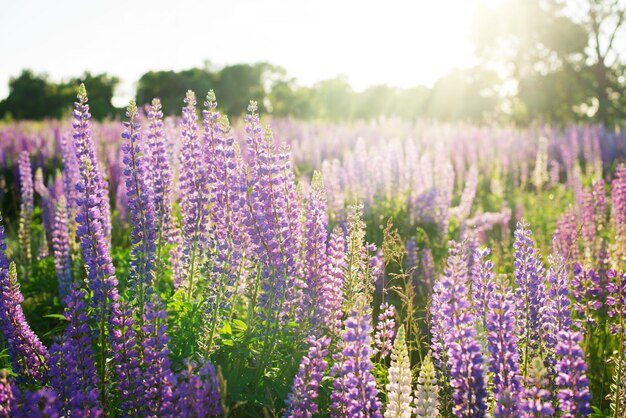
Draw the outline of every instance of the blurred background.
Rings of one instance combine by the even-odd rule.
[[[193,89],[200,97],[214,88],[223,111],[233,117],[243,113],[250,98],[258,101],[262,112],[278,117],[338,121],[392,117],[516,124],[590,122],[618,125],[626,118],[625,78],[626,50],[625,0],[549,0],[337,1],[323,0],[312,2],[278,0],[188,1],[64,1],[27,1],[3,3],[0,18],[0,120],[60,118],[70,113],[78,82],[87,83],[93,115],[98,119],[119,117],[131,97],[142,103],[160,96],[166,114],[179,114],[186,89]]]

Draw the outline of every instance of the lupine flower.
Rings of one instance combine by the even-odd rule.
[[[213,364],[207,361],[204,365],[200,366],[197,373],[194,373],[194,365],[190,364],[187,368],[180,372],[176,384],[176,390],[174,394],[174,398],[177,409],[177,416],[186,417],[206,417],[219,416],[222,412],[218,390],[218,383]]]
[[[573,308],[576,312],[578,318],[575,322],[576,327],[580,332],[584,333],[591,327],[595,326],[597,323],[595,316],[595,312],[601,308],[603,304],[604,288],[600,274],[593,269],[584,270],[580,263],[574,263],[573,268],[574,277],[571,281],[571,286],[573,298]],[[611,272],[604,273],[613,276],[615,272]]]
[[[191,297],[199,280],[199,267],[203,261],[204,251],[207,247],[207,208],[208,194],[206,190],[206,181],[202,158],[202,149],[197,132],[196,98],[194,93],[189,90],[186,95],[185,102],[186,106],[182,109],[181,128],[180,174],[179,179],[180,194],[181,198],[180,203],[182,219],[182,255],[183,279],[181,284],[188,289],[187,296]]]
[[[331,417],[382,417],[380,410],[382,405],[379,400],[374,377],[372,373],[373,365],[371,359],[372,352],[371,343],[371,315],[365,311],[369,308],[360,297],[345,322],[345,329],[343,335],[343,346],[341,354],[334,356],[336,361],[330,373],[336,376],[333,384],[334,390],[331,396]]]
[[[20,210],[19,229],[18,233],[20,246],[20,252],[26,271],[29,271],[32,258],[31,249],[31,226],[34,207],[34,193],[32,173],[29,154],[26,150],[20,153],[18,165],[20,180]]]
[[[73,281],[73,276],[71,267],[72,259],[71,261],[69,226],[67,211],[67,204],[63,195],[59,200],[53,224],[54,224],[52,241],[56,272],[59,284],[59,296],[63,299],[69,294]]]
[[[381,304],[374,338],[374,353],[380,355],[380,357],[386,357],[391,353],[393,345],[393,339],[395,335],[395,306],[386,302]]]
[[[50,373],[50,380],[52,388],[57,392],[65,413],[72,417],[84,416],[97,417],[103,414],[99,388],[99,381],[94,360],[94,353],[92,345],[92,332],[88,324],[87,305],[85,301],[85,291],[75,289],[65,298],[66,308],[65,314],[68,324],[63,334],[60,344],[54,344],[51,350]]]
[[[10,378],[7,377],[7,371],[0,372],[0,417],[4,418],[8,418],[16,402],[14,393],[13,392],[13,384]]]
[[[474,303],[474,309],[479,318],[483,321],[484,326],[487,322],[487,318],[489,310],[489,301],[491,292],[493,292],[495,283],[493,269],[494,263],[490,260],[484,260],[485,257],[490,254],[490,249],[487,247],[476,250],[475,257],[475,263],[471,271],[471,281],[472,299]]]
[[[586,260],[591,260],[591,256],[595,255],[596,241],[596,227],[594,215],[594,206],[593,195],[589,192],[583,192],[583,201],[581,202],[580,213],[582,228],[582,234]]]
[[[459,206],[452,209],[451,213],[459,219],[466,219],[470,214],[476,193],[476,191],[478,184],[478,171],[476,166],[472,166],[466,175],[465,182],[465,187],[462,193]]]
[[[157,248],[163,244],[163,240],[169,236],[171,227],[171,181],[172,175],[170,163],[167,153],[165,136],[163,128],[163,114],[161,110],[161,104],[159,99],[155,98],[152,102],[148,115],[149,122],[148,129],[148,144],[151,173],[152,177],[152,184],[154,196],[154,204],[155,216],[157,227]]]
[[[565,330],[569,331],[572,323],[567,271],[566,270],[563,257],[557,253],[548,257],[551,265],[547,273],[547,281],[548,287],[544,304],[540,309],[541,325],[541,334],[544,345],[543,350],[543,355],[545,363],[550,366],[554,366],[554,357],[559,333]]]
[[[126,301],[122,299],[119,306],[119,315],[112,319],[112,323],[113,327],[111,339],[112,339],[111,350],[114,353],[111,362],[115,371],[116,381],[116,386],[121,402],[122,415],[129,417],[136,416],[139,412],[143,404],[142,393],[143,379],[140,361],[140,357],[139,346],[134,328],[134,322],[132,318],[132,312]]]
[[[373,287],[371,280],[367,272],[368,268],[367,249],[365,243],[365,224],[362,219],[362,213],[363,207],[360,205],[354,205],[349,207],[347,221],[348,234],[344,291],[344,311],[350,312],[360,294],[368,295],[372,293]]]
[[[41,198],[41,208],[42,210],[41,215],[43,227],[43,234],[50,236],[52,235],[52,225],[55,209],[55,204],[53,197],[48,189],[44,184],[43,171],[41,167],[38,167],[35,172],[34,181],[33,185],[34,189]],[[45,242],[47,242],[44,240],[41,245]]]
[[[522,396],[519,400],[518,410],[520,411],[520,416],[524,418],[552,417],[555,411],[550,401],[551,393],[547,388],[550,383],[546,377],[547,372],[540,358],[535,358],[529,368],[528,377],[524,383],[525,388]]]
[[[175,377],[170,368],[171,364],[169,356],[166,316],[166,311],[157,308],[154,303],[150,303],[145,309],[144,318],[143,334],[145,338],[142,350],[142,362],[145,366],[142,385],[140,390],[143,395],[142,413],[148,416],[173,417],[175,412],[174,403],[174,393]]]
[[[467,261],[463,250],[459,244],[453,243],[449,250],[449,255],[445,273],[440,279],[441,286],[438,290],[438,302],[441,313],[438,320],[442,321],[441,328],[445,331],[444,336],[447,359],[451,379],[450,383],[453,390],[453,412],[456,416],[467,417],[476,417],[485,415],[487,407],[485,402],[487,394],[484,377],[483,360],[480,343],[477,339],[474,324],[475,318],[471,310],[466,286],[467,278]]]
[[[243,163],[235,148],[235,143],[227,120],[216,123],[220,115],[215,109],[217,105],[214,94],[210,90],[205,103],[207,110],[203,110],[205,131],[205,159],[210,155],[209,185],[211,210],[210,219],[213,226],[212,232],[214,240],[210,262],[206,269],[211,271],[211,283],[204,292],[206,301],[206,326],[203,344],[206,351],[210,352],[222,320],[228,316],[231,308],[232,296],[237,286],[237,280],[241,277],[244,266],[246,239],[243,221],[246,212],[243,171]]]
[[[31,329],[25,318],[21,305],[23,298],[17,280],[17,271],[14,263],[9,263],[6,254],[6,246],[4,226],[0,224],[0,326],[3,336],[6,341],[13,370],[17,375],[19,379],[34,382],[39,382],[45,379],[47,371],[48,352],[39,339]]]
[[[404,325],[400,325],[391,354],[391,363],[388,370],[387,397],[389,400],[384,416],[386,418],[410,418],[413,408],[411,405],[413,400],[411,384],[412,380],[411,366],[405,339]]]
[[[564,330],[558,333],[558,342],[555,349],[556,353],[557,361],[555,368],[557,375],[555,381],[558,388],[558,395],[560,416],[569,418],[573,418],[588,415],[591,411],[590,402],[591,398],[591,394],[588,386],[589,382],[586,376],[587,365],[584,359],[584,354],[579,344],[582,339],[581,333]]]
[[[293,282],[301,268],[301,264],[297,249],[301,247],[302,233],[300,218],[301,212],[297,197],[293,174],[288,154],[284,152],[277,152],[270,131],[263,137],[256,103],[252,101],[248,108],[249,113],[245,117],[248,167],[247,172],[248,197],[247,202],[249,208],[245,222],[255,254],[261,265],[261,291],[258,299],[262,317],[275,316],[283,323],[292,305],[299,301],[290,294],[295,287]]]
[[[321,285],[320,298],[320,314],[324,321],[326,329],[334,336],[339,336],[340,334],[343,314],[342,309],[344,279],[345,259],[345,241],[343,233],[339,228],[335,228],[332,233],[328,244],[327,255],[328,264],[325,269],[326,276]]]
[[[593,181],[593,190],[592,190],[594,205],[593,204],[594,212],[594,221],[598,232],[604,230],[606,222],[607,205],[606,198],[605,184],[603,179],[597,179]]]
[[[607,296],[606,303],[608,307],[607,314],[612,320],[610,327],[610,332],[617,336],[617,340],[623,343],[623,347],[618,346],[615,354],[612,360],[615,365],[614,377],[614,381],[611,387],[611,407],[614,413],[614,417],[621,416],[626,409],[626,403],[624,400],[624,392],[626,392],[626,371],[624,366],[626,359],[626,274],[618,275],[612,270],[608,270],[607,273],[608,282],[607,289],[609,296]]]
[[[562,256],[567,261],[575,260],[579,259],[578,233],[577,228],[577,219],[576,210],[573,208],[568,208],[557,220],[557,226],[554,232],[553,243],[553,250]]]
[[[144,154],[144,146],[141,135],[136,104],[132,100],[127,109],[126,115],[129,119],[124,125],[125,129],[122,133],[123,142],[121,148],[123,155],[125,185],[132,225],[131,236],[132,247],[131,251],[129,283],[131,292],[135,297],[140,310],[143,311],[146,298],[152,292],[153,280],[153,273],[156,251],[157,229],[154,205],[154,197],[148,172],[152,168],[148,166],[149,161]],[[140,323],[144,319],[140,316]]]
[[[437,379],[430,351],[423,360],[421,365],[414,397],[415,403],[415,407],[414,411],[417,418],[435,418],[438,416],[439,396],[439,388],[437,384]]]
[[[113,318],[119,317],[117,283],[106,234],[107,223],[110,223],[110,215],[104,213],[108,206],[108,195],[98,168],[93,141],[91,134],[89,109],[85,87],[81,84],[74,112],[74,145],[77,159],[81,161],[80,172],[80,181],[76,184],[77,196],[76,200],[77,212],[76,218],[77,226],[76,234],[80,241],[84,260],[87,270],[87,280],[92,293],[91,303],[95,311],[95,319],[99,326],[97,331],[99,351],[98,359],[100,391],[104,405],[106,380],[106,361],[108,349],[107,335],[111,335]],[[102,202],[107,200],[107,206]]]
[[[523,219],[517,226],[515,233],[514,254],[515,277],[517,306],[517,315],[518,319],[517,330],[522,345],[523,365],[523,376],[527,375],[528,364],[532,354],[538,350],[540,337],[539,309],[544,304],[545,294],[543,282],[543,266],[538,256],[538,250],[533,247],[533,242],[528,224]]]
[[[305,275],[301,315],[309,319],[310,325],[314,328],[318,328],[323,321],[325,312],[322,303],[322,290],[328,264],[326,248],[328,221],[326,210],[325,190],[319,173],[315,171],[312,182],[312,189],[309,195],[307,217],[305,225],[305,240],[306,244],[305,255]]]
[[[291,418],[300,418],[311,417],[318,412],[318,406],[316,400],[318,397],[318,389],[328,364],[325,358],[328,354],[328,347],[330,343],[330,339],[327,335],[316,339],[311,337],[307,341],[309,345],[309,350],[307,355],[302,358],[299,367],[298,372],[294,378],[291,392],[288,397],[287,402],[288,409],[283,416]]]
[[[517,416],[517,402],[522,388],[521,383],[521,377],[519,373],[519,357],[517,347],[517,336],[515,332],[515,302],[512,290],[504,282],[502,278],[495,283],[494,289],[488,295],[488,309],[486,317],[487,341],[488,350],[491,355],[489,359],[489,369],[493,376],[493,391],[495,402],[493,413],[495,417],[508,417],[512,418]]]
[[[53,390],[45,387],[37,390],[26,390],[22,396],[21,405],[14,411],[13,416],[27,418],[59,418],[61,413],[58,406],[57,395]]]

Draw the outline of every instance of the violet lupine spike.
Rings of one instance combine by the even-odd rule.
[[[548,257],[551,265],[547,272],[547,281],[548,287],[544,304],[540,309],[543,358],[547,366],[551,368],[554,364],[554,359],[555,349],[558,342],[558,336],[561,331],[565,330],[569,331],[572,325],[568,277],[567,271],[564,263],[564,259],[558,253]]]
[[[287,400],[287,409],[283,416],[286,418],[309,418],[318,412],[317,397],[318,399],[318,390],[328,364],[325,359],[328,355],[328,347],[330,343],[330,339],[327,335],[316,339],[312,337],[307,340],[309,347],[308,354],[301,359],[298,371],[293,381],[292,388]]]
[[[33,179],[30,161],[30,157],[28,151],[24,151],[20,153],[18,165],[19,169],[20,185],[20,211],[18,235],[19,239],[21,260],[22,258],[26,273],[30,270],[30,265],[32,260],[31,245],[32,232],[31,227],[34,208],[34,192]]]
[[[77,196],[76,200],[77,212],[76,217],[77,227],[76,234],[80,241],[84,261],[87,268],[87,281],[92,294],[91,301],[97,326],[98,346],[99,350],[97,361],[99,372],[100,395],[104,406],[106,404],[106,360],[109,350],[109,340],[113,328],[112,319],[119,316],[117,282],[110,252],[109,243],[105,235],[105,227],[111,218],[101,212],[101,208],[106,208],[102,201],[106,198],[108,203],[108,192],[102,190],[103,185],[95,157],[95,151],[91,133],[89,108],[85,88],[81,84],[74,112],[74,145],[77,159],[81,161],[79,181],[76,185]]]
[[[545,293],[543,281],[543,265],[539,258],[538,250],[534,246],[529,226],[523,218],[515,230],[514,254],[515,280],[518,317],[517,330],[522,348],[523,376],[527,376],[527,371],[530,360],[540,348],[540,325],[539,308],[544,305]]]
[[[380,312],[378,317],[378,321],[376,325],[374,337],[374,353],[379,354],[381,358],[387,357],[391,352],[393,345],[393,340],[395,336],[395,306],[386,302],[380,305]]]
[[[607,205],[606,196],[605,183],[603,179],[597,179],[593,181],[593,188],[592,192],[594,205],[594,220],[597,231],[602,231],[606,228],[606,223]]]
[[[119,309],[119,315],[112,320],[113,329],[111,337],[112,341],[111,348],[113,355],[111,362],[113,366],[116,379],[115,386],[121,401],[121,412],[122,416],[129,417],[137,416],[143,404],[142,389],[142,383],[144,379],[141,368],[139,347],[132,317],[132,311],[130,307],[124,299],[121,299]]]
[[[130,289],[135,298],[140,311],[140,322],[144,320],[141,316],[146,300],[153,291],[154,279],[154,267],[156,252],[157,229],[154,205],[154,196],[149,177],[149,162],[144,154],[144,146],[140,131],[137,109],[135,102],[131,101],[127,109],[126,115],[129,121],[124,123],[125,128],[122,135],[124,141],[121,146],[124,166],[123,172],[128,200],[128,205],[131,215],[131,243],[132,243],[129,281]]]
[[[189,90],[184,101],[186,105],[182,110],[181,127],[180,173],[179,182],[181,200],[180,204],[182,219],[182,258],[183,276],[182,285],[187,288],[187,298],[191,298],[199,280],[199,267],[202,263],[202,259],[207,245],[207,233],[206,206],[208,198],[206,188],[202,157],[202,146],[198,138],[197,130],[196,99],[195,94]]]
[[[174,399],[177,410],[175,416],[186,417],[209,417],[218,416],[223,412],[221,407],[218,389],[218,383],[213,364],[207,361],[204,365],[200,366],[197,372],[194,372],[195,365],[191,364],[180,372],[176,384],[176,389],[174,395]]]
[[[423,360],[421,365],[414,396],[415,407],[414,412],[417,418],[436,418],[440,415],[438,409],[439,403],[439,388],[437,384],[437,379],[434,365],[432,359],[430,351]]]
[[[56,392],[49,388],[44,387],[37,390],[27,390],[22,394],[21,404],[12,415],[17,418],[57,418],[61,417],[61,410],[60,410]]]
[[[616,254],[614,255],[617,260],[622,259],[626,252],[626,164],[619,164],[615,171],[615,177],[612,181],[611,186],[611,220],[616,236],[615,250]]]
[[[63,171],[62,175],[63,183],[63,191],[66,197],[66,201],[68,216],[73,217],[76,210],[76,200],[77,194],[75,186],[80,179],[79,167],[79,163],[76,158],[76,154],[72,142],[67,140],[67,138],[64,134],[60,139],[60,145],[63,158]]]
[[[67,210],[67,204],[64,196],[61,196],[58,203],[53,224],[53,232],[52,241],[56,272],[59,284],[59,295],[62,300],[68,295],[71,289],[73,281],[69,225]]]
[[[547,377],[547,371],[540,358],[535,358],[531,364],[528,376],[524,384],[525,387],[522,395],[518,400],[519,417],[523,418],[554,417],[555,410],[550,401],[551,393],[548,389],[550,386]]]
[[[489,363],[489,370],[493,375],[493,393],[495,401],[494,410],[494,417],[515,417],[518,413],[517,404],[522,388],[519,370],[519,356],[517,348],[517,336],[515,332],[515,301],[513,293],[510,287],[505,284],[503,277],[495,283],[493,290],[488,294],[487,305],[488,310],[486,315],[487,345],[490,354]]]
[[[451,379],[450,384],[453,391],[453,412],[456,416],[465,417],[478,417],[485,416],[487,407],[486,402],[487,393],[483,367],[484,360],[474,326],[475,317],[471,310],[467,286],[467,260],[464,249],[460,245],[453,242],[449,250],[449,255],[444,275],[440,279],[440,287],[438,297],[441,311],[439,319],[442,323],[442,329],[446,331],[444,337],[448,365]]]
[[[361,417],[382,418],[381,407],[372,370],[374,366],[371,360],[372,351],[370,334],[372,329],[371,315],[366,312],[370,309],[362,298],[358,298],[345,323],[342,345],[342,352],[332,357],[336,360],[330,373],[336,376],[333,385],[334,389],[331,395],[331,417]]]
[[[336,227],[331,234],[328,245],[327,256],[328,263],[325,270],[326,276],[322,282],[319,308],[321,312],[320,315],[323,319],[325,323],[325,327],[332,336],[340,336],[343,314],[342,310],[343,296],[345,260],[345,239],[342,230]]]
[[[0,327],[8,348],[9,356],[13,370],[21,381],[32,382],[41,382],[47,378],[47,364],[49,356],[48,351],[30,327],[25,318],[21,305],[23,299],[17,280],[17,271],[14,263],[9,263],[6,254],[6,240],[4,230],[4,226],[0,224]],[[0,223],[3,221],[0,215]]]
[[[220,116],[216,109],[215,97],[210,91],[207,98],[205,114],[210,120],[205,121],[206,129],[214,129],[212,133],[205,132],[205,153],[210,151],[212,168],[209,173],[210,199],[211,210],[209,215],[213,228],[213,237],[212,256],[208,268],[211,273],[211,284],[206,288],[205,297],[206,328],[204,332],[203,349],[209,353],[213,348],[222,320],[230,315],[232,298],[242,274],[246,235],[244,220],[246,210],[243,171],[243,163],[237,150],[228,121],[224,119],[218,124],[212,120]]]
[[[326,207],[325,191],[320,174],[315,171],[312,182],[312,189],[309,195],[308,209],[305,226],[305,239],[306,243],[305,258],[305,278],[304,282],[302,307],[299,311],[301,318],[309,318],[309,325],[315,329],[319,329],[321,324],[324,320],[323,297],[323,289],[324,281],[327,275],[326,271],[328,267],[328,258],[326,249],[328,222]]]
[[[570,285],[573,297],[573,302],[572,307],[575,312],[577,317],[574,323],[576,329],[585,335],[590,328],[597,325],[596,312],[603,306],[604,286],[602,279],[601,274],[593,269],[584,270],[580,263],[574,263],[573,268],[573,278]],[[607,272],[609,275],[613,272]]]
[[[564,212],[557,220],[557,226],[554,232],[553,245],[553,250],[561,255],[569,264],[573,260],[579,260],[579,252],[576,210],[571,207]]]
[[[620,336],[626,346],[626,273],[617,276],[614,270],[609,270],[607,273],[608,280],[607,289],[609,296],[607,296],[606,303],[608,307],[607,313],[609,317],[613,319],[610,329],[611,334]]]
[[[588,387],[589,383],[586,376],[587,366],[584,357],[584,353],[580,346],[582,335],[578,332],[574,332],[567,330],[561,330],[557,336],[558,342],[555,349],[557,361],[555,366],[556,376],[555,382],[558,388],[557,396],[559,403],[560,416],[566,418],[573,418],[586,416],[592,411],[590,406],[591,394]]]
[[[248,194],[247,199],[248,208],[245,222],[249,237],[249,243],[254,244],[253,251],[261,266],[261,289],[258,301],[262,317],[275,316],[282,323],[286,317],[292,304],[298,302],[289,297],[295,279],[300,271],[298,252],[293,249],[300,248],[300,229],[294,224],[299,224],[300,211],[297,202],[293,177],[287,155],[277,153],[270,134],[264,137],[255,101],[248,106],[249,113],[245,116],[248,154],[247,179]]]
[[[142,362],[145,366],[144,376],[141,387],[143,401],[141,413],[148,416],[171,417],[175,416],[174,399],[175,377],[171,370],[171,363],[169,356],[166,316],[166,311],[157,308],[155,304],[151,303],[145,308],[143,334],[146,338],[142,348],[143,360]]]
[[[489,310],[488,304],[491,292],[493,292],[495,283],[493,269],[494,263],[490,260],[483,259],[490,254],[490,248],[484,247],[485,248],[476,250],[474,267],[471,272],[472,298],[476,315],[483,321],[483,325],[487,325],[487,318]]]
[[[53,344],[50,367],[50,384],[59,396],[65,415],[73,417],[84,416],[97,417],[103,415],[103,409],[100,400],[99,381],[94,360],[94,351],[92,345],[92,332],[88,323],[87,304],[85,300],[85,291],[74,289],[65,299],[66,307],[65,314],[68,324],[62,336],[60,344]]]
[[[583,201],[581,202],[580,213],[582,227],[583,247],[585,251],[585,259],[591,262],[596,255],[596,228],[594,216],[594,204],[593,195],[589,192],[583,192]]]
[[[43,171],[41,167],[38,167],[35,172],[34,183],[33,183],[35,192],[41,197],[41,215],[43,227],[43,234],[50,236],[52,235],[52,225],[55,209],[55,204],[53,197],[48,189],[44,184]],[[42,247],[46,241],[44,240],[41,245]]]
[[[406,344],[404,327],[402,324],[398,330],[397,335],[391,355],[391,362],[388,371],[388,382],[386,386],[388,401],[386,410],[384,416],[386,418],[410,418],[413,411],[412,402],[413,404],[412,387],[411,389],[412,376],[410,360]]]
[[[11,378],[7,378],[7,372],[3,370],[0,374],[0,417],[5,418],[9,418],[12,411],[16,403],[14,391],[14,385]]]
[[[165,136],[163,126],[163,114],[161,110],[161,103],[159,99],[154,98],[148,112],[148,145],[153,188],[154,198],[155,215],[157,226],[157,259],[160,252],[159,249],[164,244],[171,232],[171,218],[172,170],[168,156]]]

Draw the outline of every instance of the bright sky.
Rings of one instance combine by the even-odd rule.
[[[179,70],[203,65],[206,60],[217,66],[265,61],[282,66],[303,85],[342,74],[358,89],[381,83],[403,87],[432,84],[439,77],[454,68],[472,64],[472,48],[468,38],[473,10],[479,0],[385,0],[381,1],[323,0],[256,0],[193,1],[189,0],[151,1],[125,0],[39,1],[29,0],[7,1],[0,5],[0,98],[8,96],[8,80],[26,68],[49,74],[55,80],[79,75],[86,70],[118,75],[123,81],[114,101],[120,106],[133,94],[136,80],[147,70]]]

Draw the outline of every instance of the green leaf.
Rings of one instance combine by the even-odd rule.
[[[42,317],[47,318],[54,318],[65,321],[68,319],[62,314],[49,314]]]

